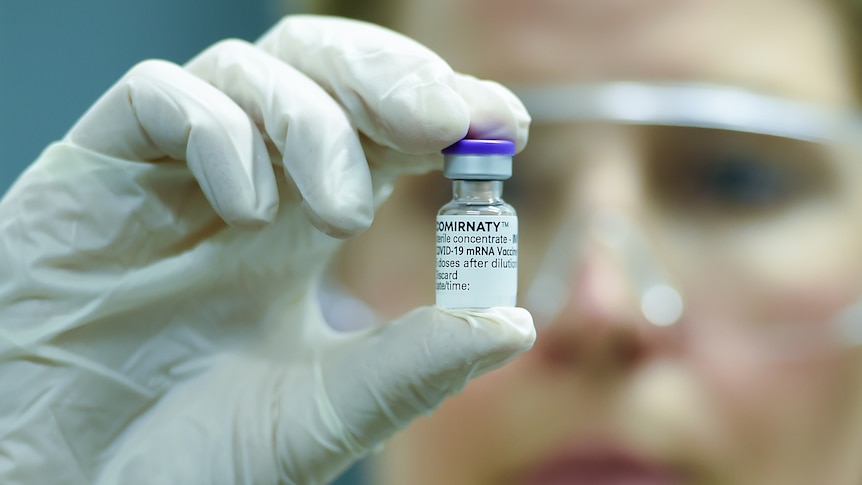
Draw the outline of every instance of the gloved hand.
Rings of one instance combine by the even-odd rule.
[[[375,207],[398,175],[441,167],[440,149],[467,135],[525,140],[529,118],[517,98],[498,85],[454,73],[440,58],[408,39],[378,27],[340,19],[300,16],[286,18],[255,45],[235,40],[218,43],[183,67],[151,60],[134,67],[89,110],[62,141],[47,148],[0,202],[0,481],[4,484],[312,484],[325,482],[399,428],[461,389],[468,379],[500,365],[532,344],[534,332],[529,314],[522,309],[446,312],[430,307],[419,308],[387,326],[357,334],[338,334],[324,323],[315,297],[316,282],[340,240],[368,227]]]

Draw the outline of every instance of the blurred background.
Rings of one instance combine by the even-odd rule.
[[[18,175],[49,143],[60,138],[96,99],[134,64],[146,58],[159,58],[182,63],[213,42],[227,37],[255,40],[284,13],[298,9],[283,0],[151,0],[144,1],[78,0],[46,0],[35,2],[20,0],[3,0],[0,4],[0,143],[3,148],[3,161],[0,165],[0,193],[4,193]]]
[[[0,194],[5,193],[17,177],[51,142],[60,139],[93,102],[132,66],[143,59],[158,58],[183,63],[213,42],[230,37],[254,41],[284,14],[299,12],[298,2],[279,0],[151,0],[144,1],[78,0],[45,0],[36,2],[20,0],[3,0],[0,4],[0,146],[4,150],[0,167]],[[335,483],[339,485],[354,485],[358,466]]]

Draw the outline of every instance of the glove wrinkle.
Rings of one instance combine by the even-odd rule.
[[[239,41],[226,41],[215,45],[188,63],[188,67],[192,72],[216,86],[246,111],[261,117],[268,135],[283,155],[282,164],[304,199],[316,227],[325,233],[337,236],[353,235],[367,228],[373,216],[373,200],[367,163],[363,155],[357,134],[345,112],[325,91],[302,73],[246,43]],[[241,70],[233,67],[240,64],[247,67]]]
[[[466,134],[469,121],[468,110],[454,89],[451,68],[433,52],[406,37],[376,26],[346,19],[332,19],[306,15],[287,18],[258,41],[258,45],[299,69],[335,96],[350,114],[359,130],[381,145],[395,148],[404,153],[421,154],[440,150]],[[426,84],[443,86],[447,89],[432,88],[424,90],[415,88]],[[326,24],[328,28],[309,31],[309,25]],[[428,106],[442,107],[429,112]]]

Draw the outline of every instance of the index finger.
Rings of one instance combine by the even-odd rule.
[[[526,142],[526,127],[529,117],[521,102],[510,102],[514,97],[503,99],[498,96],[475,96],[476,92],[464,93],[462,76],[454,72],[443,59],[422,45],[396,32],[372,24],[346,19],[301,15],[286,17],[257,42],[260,47],[290,64],[314,80],[335,98],[348,112],[360,131],[377,143],[405,153],[420,154],[436,152],[471,133],[494,132],[497,137],[515,140],[519,150]],[[488,100],[498,98],[499,102],[489,104]]]

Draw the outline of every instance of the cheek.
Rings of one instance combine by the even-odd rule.
[[[727,466],[743,477],[763,477],[751,483],[836,483],[824,479],[832,470],[854,468],[855,458],[840,457],[843,451],[859,449],[862,433],[859,428],[860,382],[862,371],[857,355],[833,351],[831,355],[821,355],[810,359],[771,361],[749,357],[755,353],[742,350],[736,354],[732,352],[703,352],[691,356],[690,366],[701,379],[709,394],[715,419],[721,426],[715,437],[720,444]]]
[[[741,483],[848,483],[824,478],[837,470],[855,469],[855,458],[842,457],[842,452],[861,450],[859,381],[862,377],[862,365],[836,341],[835,319],[846,306],[856,303],[862,294],[859,231],[847,222],[859,218],[837,211],[813,214],[802,213],[734,233],[732,237],[716,237],[710,242],[697,235],[697,250],[687,247],[685,238],[674,240],[676,269],[685,292],[686,314],[681,325],[685,364],[691,370],[708,398],[710,427],[706,442],[719,467]]]
[[[799,396],[786,404],[804,406],[808,396],[828,398],[830,387],[841,369],[836,367],[840,333],[837,323],[839,316],[862,296],[862,259],[860,231],[848,224],[856,215],[836,210],[796,211],[783,218],[714,235],[711,242],[699,238],[697,251],[683,243],[676,245],[676,270],[685,291],[686,314],[683,321],[685,346],[694,364],[728,399],[743,408],[756,408],[775,399]],[[771,398],[758,401],[763,395]],[[776,416],[766,411],[764,416]]]
[[[800,428],[806,422],[828,413],[830,406],[840,392],[840,368],[833,362],[775,365],[753,365],[727,358],[716,359],[703,355],[692,363],[710,388],[713,397],[720,405],[729,423],[735,423],[740,430],[748,429],[747,434],[766,436],[778,429],[789,429]],[[767,433],[768,428],[774,431]]]

